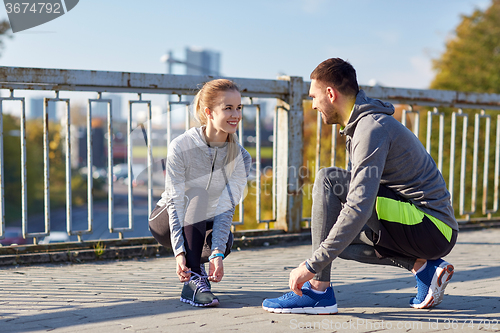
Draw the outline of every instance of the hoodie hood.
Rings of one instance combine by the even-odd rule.
[[[203,128],[206,126],[201,126],[203,127],[194,127],[189,129],[186,133],[193,141],[195,145],[205,150],[208,145],[206,141],[205,136],[203,133]]]
[[[203,132],[206,126],[204,125],[200,127],[194,127],[190,129],[186,132],[188,136],[192,139],[195,144],[195,145],[204,150],[211,146],[209,146],[206,140],[206,138]],[[227,146],[227,141],[226,143],[219,148],[223,148]]]
[[[346,127],[340,132],[351,137],[359,120],[365,116],[370,114],[381,113],[389,115],[394,115],[394,106],[391,104],[380,100],[367,97],[364,91],[360,90],[356,97],[355,103]]]

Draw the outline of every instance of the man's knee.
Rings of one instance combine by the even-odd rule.
[[[325,183],[326,181],[326,183],[330,182],[330,179],[335,178],[338,173],[339,172],[336,171],[340,169],[336,167],[332,167],[328,168],[324,168],[320,169],[316,175],[314,185],[314,187],[324,187]]]
[[[331,167],[325,168],[319,170],[316,176],[313,191],[317,193],[327,189],[331,192],[337,196],[343,197],[347,195],[348,188],[350,179],[350,175],[349,171],[336,167]]]

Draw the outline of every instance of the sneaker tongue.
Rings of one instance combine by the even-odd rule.
[[[301,289],[312,289],[312,287],[309,281],[305,282]]]
[[[197,287],[199,288],[200,292],[210,291],[210,289],[207,284],[204,278],[200,276],[201,277],[197,277],[194,279],[193,280]]]

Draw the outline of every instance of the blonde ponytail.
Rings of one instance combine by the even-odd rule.
[[[227,161],[227,169],[229,176],[234,170],[236,165],[236,161],[238,157],[239,154],[241,153],[240,150],[238,142],[238,137],[235,133],[233,134],[229,134],[228,137],[228,142]]]

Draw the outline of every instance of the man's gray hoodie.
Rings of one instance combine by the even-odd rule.
[[[251,158],[248,152],[237,143],[240,152],[236,157],[234,165],[234,171],[228,170],[226,157],[230,143],[226,143],[223,147],[212,148],[206,142],[202,127],[198,128],[192,128],[172,141],[168,148],[166,167],[165,189],[157,205],[168,210],[172,248],[175,256],[185,251],[184,242],[182,231],[185,221],[186,198],[184,193],[191,188],[209,189],[208,208],[206,219],[213,221],[212,250],[217,249],[224,253],[235,209],[244,193],[251,164]]]
[[[347,124],[341,133],[346,135],[346,145],[350,156],[351,168],[351,179],[347,199],[335,224],[326,238],[308,261],[312,269],[319,272],[342,252],[357,236],[372,214],[380,183],[408,200],[422,211],[442,221],[453,229],[458,231],[458,225],[455,219],[445,182],[434,161],[414,134],[393,117],[394,108],[391,104],[367,97],[362,89],[356,97],[356,101]]]

